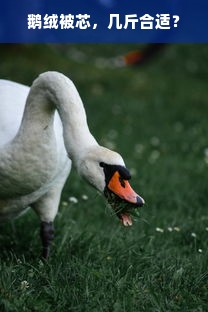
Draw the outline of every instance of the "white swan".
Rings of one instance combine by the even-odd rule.
[[[35,210],[41,219],[41,233],[43,248],[43,256],[47,258],[50,244],[53,237],[53,221],[57,213],[58,207],[63,186],[70,172],[72,162],[82,177],[98,190],[106,195],[111,202],[118,198],[139,206],[143,205],[144,200],[133,191],[127,181],[130,177],[123,160],[120,155],[99,145],[88,129],[85,111],[80,97],[72,81],[62,74],[57,72],[47,72],[40,75],[33,83],[31,88],[9,81],[1,80],[0,85],[0,220],[8,219],[19,215],[29,206]],[[124,225],[131,225],[131,220],[129,214],[117,212]],[[111,195],[116,193],[115,198]]]

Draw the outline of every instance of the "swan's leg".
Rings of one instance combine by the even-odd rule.
[[[41,239],[43,248],[42,255],[44,258],[48,258],[51,244],[54,236],[53,222],[55,218],[57,213],[61,195],[62,190],[68,176],[70,172],[71,166],[71,162],[68,160],[65,165],[62,172],[59,177],[47,193],[45,194],[34,203],[31,206],[35,211],[38,215],[41,221],[40,232]]]
[[[43,246],[42,253],[42,257],[46,259],[47,259],[49,255],[50,247],[52,241],[54,237],[54,230],[53,223],[51,222],[46,222],[42,221],[41,223],[40,230],[40,235],[42,242],[42,248]]]
[[[61,192],[64,184],[56,184],[56,185],[36,202],[31,205],[31,206],[35,211],[38,215],[41,221],[40,230],[40,235],[42,243],[43,250],[42,251],[42,256],[46,259],[48,258],[51,244],[54,236],[54,233],[53,222],[57,213],[60,200]]]

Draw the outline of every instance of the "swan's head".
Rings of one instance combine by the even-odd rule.
[[[129,183],[131,176],[129,170],[125,166],[124,162],[122,158],[119,154],[101,146],[97,146],[90,149],[83,155],[78,163],[77,169],[82,177],[104,195],[110,204],[117,215],[125,226],[132,225],[132,220],[130,214],[132,208],[139,207],[143,206],[144,202],[143,198],[136,193],[131,187]]]

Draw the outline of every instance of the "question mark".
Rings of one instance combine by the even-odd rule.
[[[178,15],[173,15],[173,19],[175,19],[174,22],[174,27],[175,27],[179,26],[177,24],[179,20],[180,19]]]

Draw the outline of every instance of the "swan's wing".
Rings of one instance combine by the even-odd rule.
[[[0,80],[0,146],[1,146],[13,139],[17,132],[21,123],[27,96],[29,91],[29,87],[13,82],[5,80]]]

